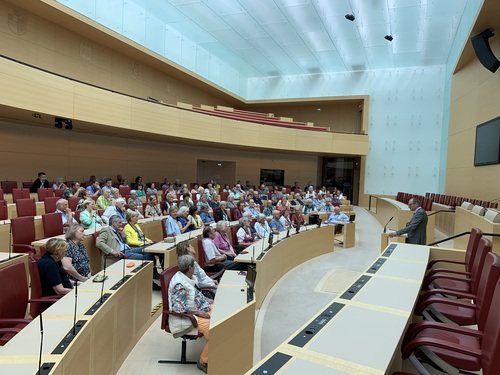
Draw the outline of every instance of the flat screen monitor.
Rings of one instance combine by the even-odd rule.
[[[495,164],[500,164],[500,117],[495,118],[476,127],[476,138],[475,147],[474,166],[481,166]]]

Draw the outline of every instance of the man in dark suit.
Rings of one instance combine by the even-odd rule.
[[[45,172],[39,172],[38,174],[38,178],[34,181],[30,189],[30,193],[36,193],[39,187],[40,188],[49,188],[50,186],[50,184],[48,180],[46,180],[46,176]]]
[[[415,211],[410,221],[405,228],[396,231],[389,234],[390,238],[391,237],[399,236],[403,234],[408,234],[408,239],[407,237],[406,243],[413,244],[426,245],[426,228],[428,220],[427,214],[421,206],[421,202],[416,198],[411,198],[408,203],[408,205],[411,211]]]

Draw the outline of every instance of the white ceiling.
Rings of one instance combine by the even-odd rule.
[[[451,46],[468,0],[108,0],[104,2],[99,0],[57,0],[62,3],[127,36],[127,32],[137,41],[149,48],[163,43],[164,55],[168,57],[169,41],[169,30],[176,32],[233,68],[245,78],[356,71],[446,64]],[[345,14],[353,14],[356,20],[352,22],[345,18]],[[394,39],[390,42],[384,39],[384,35],[392,35]],[[162,28],[151,29],[157,24]]]

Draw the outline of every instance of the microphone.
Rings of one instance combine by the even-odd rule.
[[[104,255],[104,262],[103,275],[103,279],[101,287],[101,291],[100,302],[102,305],[103,301],[103,295],[104,285],[106,278],[106,267],[107,265],[106,258]]]
[[[262,238],[261,242],[262,240],[262,248],[261,252],[264,252],[264,241]],[[272,235],[271,233],[270,236]]]
[[[386,233],[387,229],[387,225],[393,220],[394,216],[393,215],[385,225],[384,228],[383,233]]]
[[[11,259],[12,251],[12,221],[9,226],[9,252],[8,257],[9,261]]]
[[[39,354],[38,369],[38,374],[41,374],[42,365],[42,361],[43,343],[43,331],[44,333],[43,326],[43,321],[42,312],[41,310],[39,314],[40,322],[40,347]]]
[[[76,326],[77,308],[77,302],[78,284],[78,280],[75,280],[75,301],[73,323],[72,335],[75,336],[76,334]]]

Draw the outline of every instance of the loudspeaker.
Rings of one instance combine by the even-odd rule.
[[[488,39],[494,35],[490,28],[471,38],[472,44],[475,52],[478,59],[484,67],[494,73],[500,66],[500,61],[496,58],[491,49],[489,43]]]

